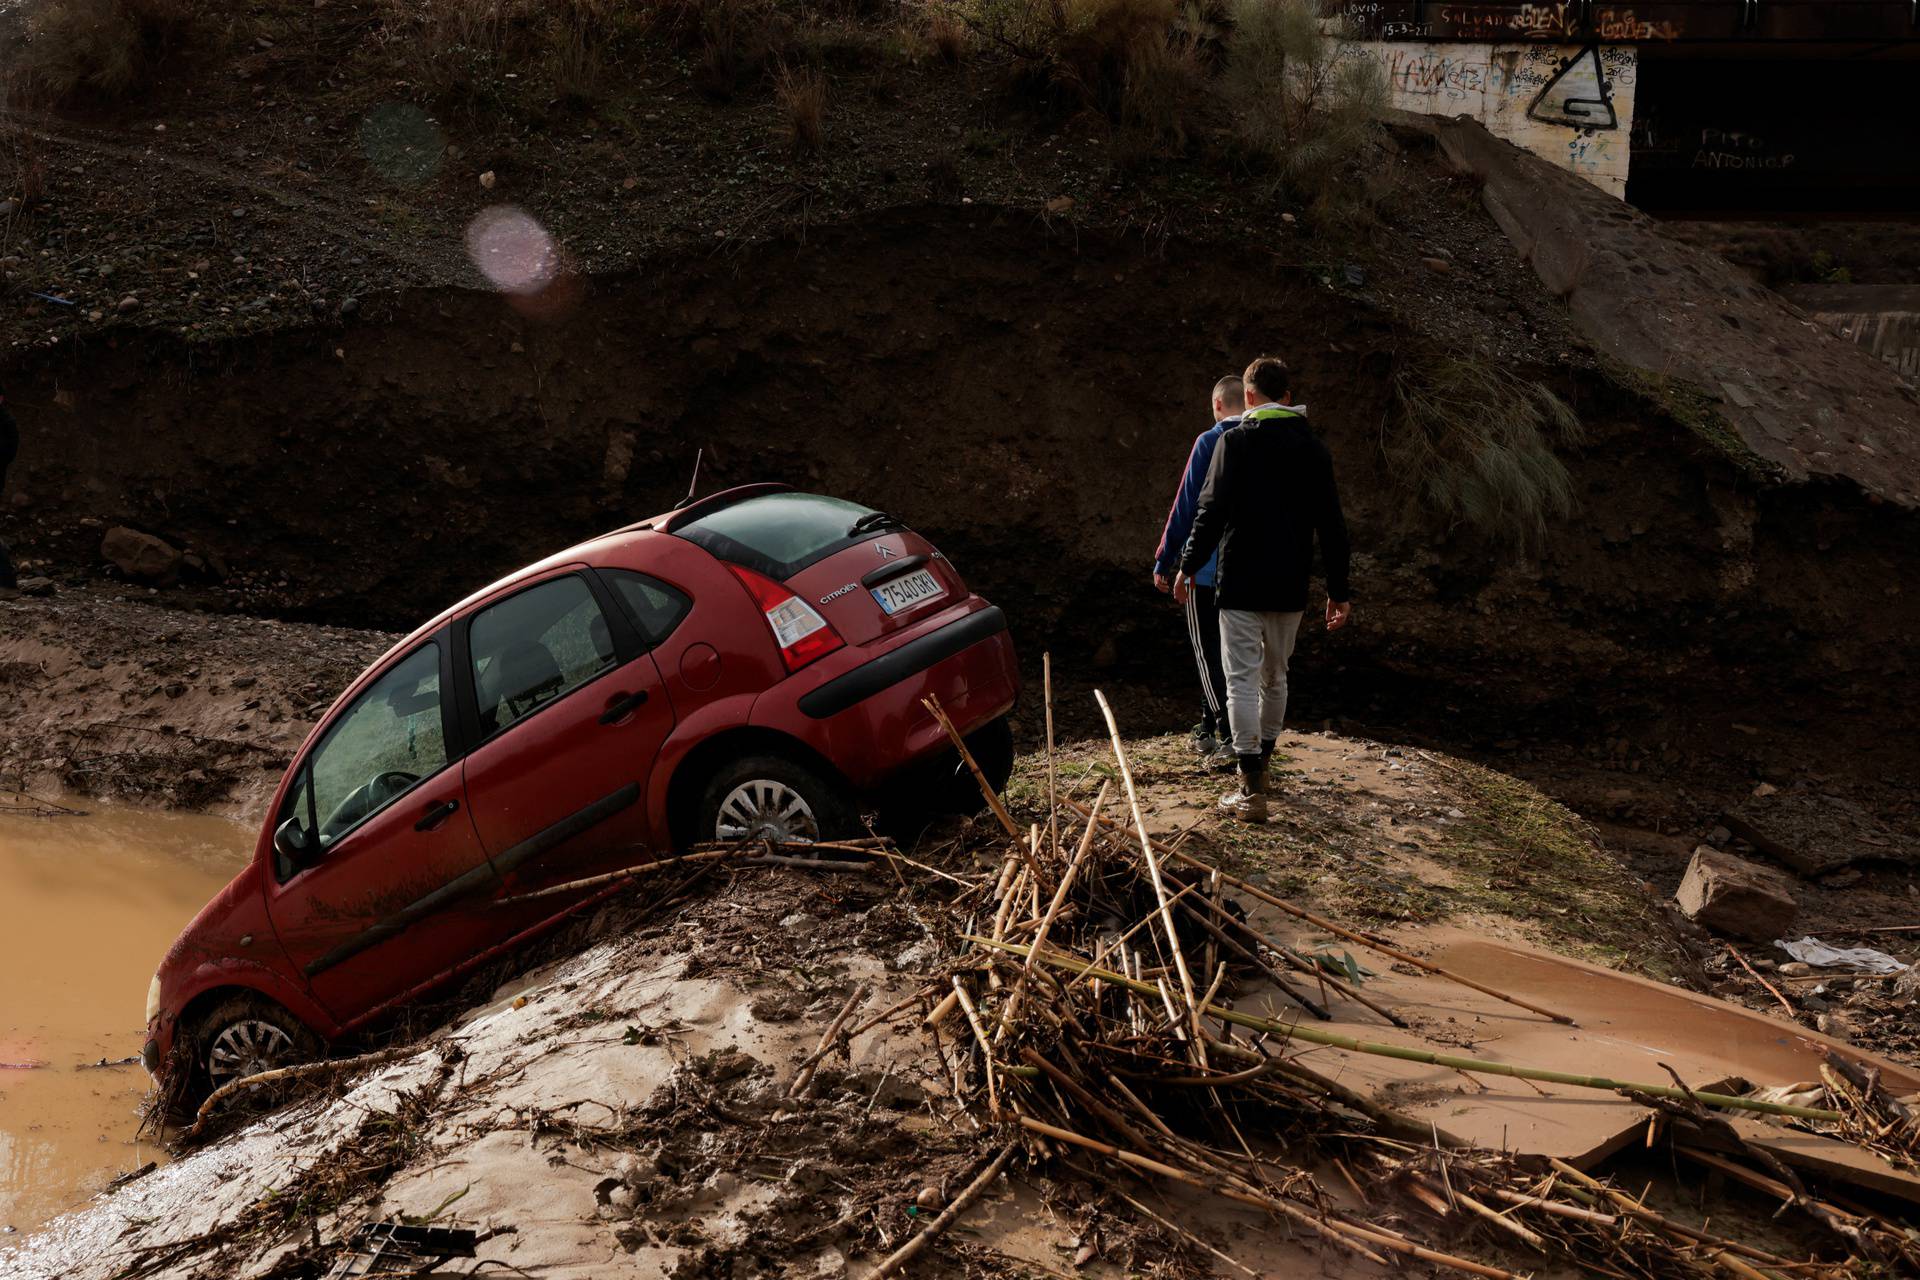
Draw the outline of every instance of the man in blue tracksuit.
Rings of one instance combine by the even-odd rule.
[[[1202,689],[1202,717],[1194,732],[1197,747],[1210,767],[1231,768],[1236,763],[1227,716],[1227,695],[1221,652],[1221,637],[1214,590],[1217,558],[1210,558],[1194,577],[1194,588],[1183,608]],[[1169,592],[1198,507],[1198,501],[1220,435],[1240,423],[1244,405],[1243,379],[1235,374],[1218,380],[1211,395],[1214,424],[1195,439],[1155,556],[1153,578],[1156,589]]]

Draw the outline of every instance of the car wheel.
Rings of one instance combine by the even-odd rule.
[[[805,766],[780,756],[746,756],[724,767],[709,780],[702,797],[696,829],[697,839],[725,841],[770,839],[778,843],[808,843],[845,837],[856,832],[853,810],[842,788]]]
[[[287,1010],[262,997],[243,994],[221,1002],[200,1020],[195,1037],[194,1069],[201,1092],[207,1093],[253,1074],[316,1059],[320,1050],[319,1038]]]

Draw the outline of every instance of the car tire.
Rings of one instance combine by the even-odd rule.
[[[288,1010],[263,996],[242,994],[221,1001],[199,1019],[194,1029],[191,1091],[196,1102],[226,1084],[256,1072],[316,1060],[322,1049],[320,1038]]]
[[[777,841],[817,841],[847,838],[858,833],[856,813],[843,785],[796,761],[778,755],[753,755],[733,761],[716,772],[702,791],[693,833],[697,841],[773,838]]]

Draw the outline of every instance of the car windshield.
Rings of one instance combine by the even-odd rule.
[[[887,516],[857,503],[817,494],[785,492],[752,497],[702,516],[673,531],[720,558],[782,581],[833,552],[862,539],[899,526]]]

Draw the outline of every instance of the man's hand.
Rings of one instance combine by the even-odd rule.
[[[1352,606],[1350,602],[1335,602],[1329,598],[1325,611],[1327,631],[1337,630],[1346,625],[1351,618]]]
[[[1171,591],[1171,580],[1164,574],[1157,571],[1153,575],[1153,582],[1155,589],[1164,594]]]
[[[1175,602],[1183,606],[1187,604],[1191,594],[1192,580],[1185,572],[1181,571],[1177,573],[1172,586],[1172,595]]]

